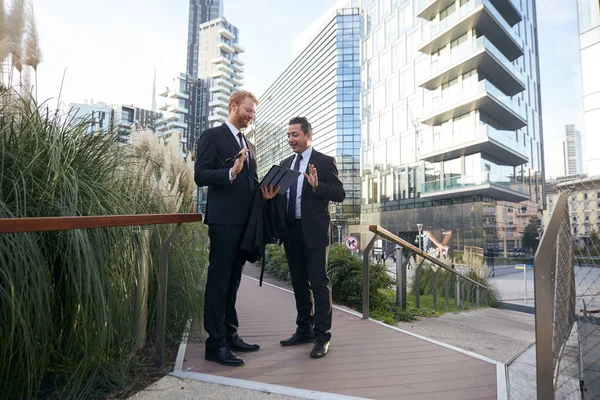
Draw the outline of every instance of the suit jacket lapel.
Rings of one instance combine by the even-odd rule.
[[[306,170],[301,172],[309,173],[309,165],[311,164],[315,165],[314,161],[316,157],[315,157],[317,153],[313,148],[311,155],[307,164]],[[304,192],[310,188],[310,184],[309,183],[305,176],[304,178],[302,192],[304,195]]]
[[[241,149],[238,140],[234,137],[233,133],[226,123],[222,124],[222,128],[226,137],[227,137],[230,142],[234,145],[238,153]]]

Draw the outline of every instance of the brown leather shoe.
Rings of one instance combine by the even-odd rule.
[[[330,343],[328,342],[315,342],[314,346],[310,354],[311,358],[320,358],[324,357],[327,353],[329,348]]]
[[[312,335],[299,335],[298,333],[294,333],[290,338],[283,340],[279,341],[282,346],[292,346],[309,343],[313,343],[315,339],[314,334]]]

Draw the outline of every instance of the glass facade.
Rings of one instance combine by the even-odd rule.
[[[453,2],[424,0],[362,0],[366,30],[362,43],[361,128],[362,132],[361,163],[361,227],[378,224],[395,233],[409,236],[417,231],[416,224],[420,223],[439,241],[451,235],[456,251],[464,251],[463,247],[496,248],[518,247],[527,219],[520,216],[537,214],[543,203],[543,168],[537,45],[534,31],[535,13],[533,0],[457,0]]]
[[[600,71],[600,0],[578,0],[578,7],[580,42],[582,77],[583,101],[584,110],[585,130],[588,149],[597,149],[600,145],[600,80],[598,76],[598,71]],[[591,176],[595,176],[600,175],[600,156],[598,152],[588,151],[587,173]]]
[[[335,157],[341,178],[346,191],[346,200],[341,204],[331,204],[332,223],[340,228],[332,230],[335,242],[348,233],[348,224],[358,224],[360,220],[360,94],[360,41],[362,30],[359,8],[344,8],[337,10],[302,52],[260,98],[256,116],[255,130],[252,138],[257,146],[257,157],[259,178],[265,175],[269,168],[292,154],[287,142],[287,124],[292,117],[301,116],[307,117],[313,128],[313,147],[320,152]]]

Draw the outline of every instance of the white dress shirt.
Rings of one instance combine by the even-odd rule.
[[[233,135],[237,143],[240,144],[240,141],[238,137],[238,133],[240,132],[236,127],[227,120],[226,119],[225,123],[229,128]],[[242,139],[241,148],[248,147],[244,137],[242,134]],[[232,176],[232,174],[231,169],[230,168],[229,173],[229,178],[231,183],[234,179],[235,181],[236,176]],[[246,161],[249,163],[249,160]]]
[[[297,181],[297,194],[295,212],[297,219],[301,218],[301,200],[303,183],[305,179],[303,173],[307,171],[308,166],[310,158],[312,154],[312,147],[308,147],[302,154],[302,160],[300,161],[299,170],[300,174]],[[298,155],[296,154],[289,169],[293,169]],[[289,188],[287,192],[288,201],[289,203]]]

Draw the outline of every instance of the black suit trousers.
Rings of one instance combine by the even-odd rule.
[[[327,275],[327,247],[319,248],[307,248],[305,241],[301,220],[297,219],[288,226],[288,237],[284,243],[289,268],[296,302],[297,314],[297,334],[309,334],[314,331],[316,341],[323,342],[329,341],[331,337],[330,331],[332,323],[332,302],[330,281]]]
[[[239,325],[237,313],[235,307],[238,289],[240,284],[245,258],[240,246],[245,230],[245,226],[213,224],[209,226],[210,247],[208,273],[205,293],[204,316],[204,327],[208,334],[206,342],[206,350],[211,351],[222,347],[238,338],[237,330]]]

